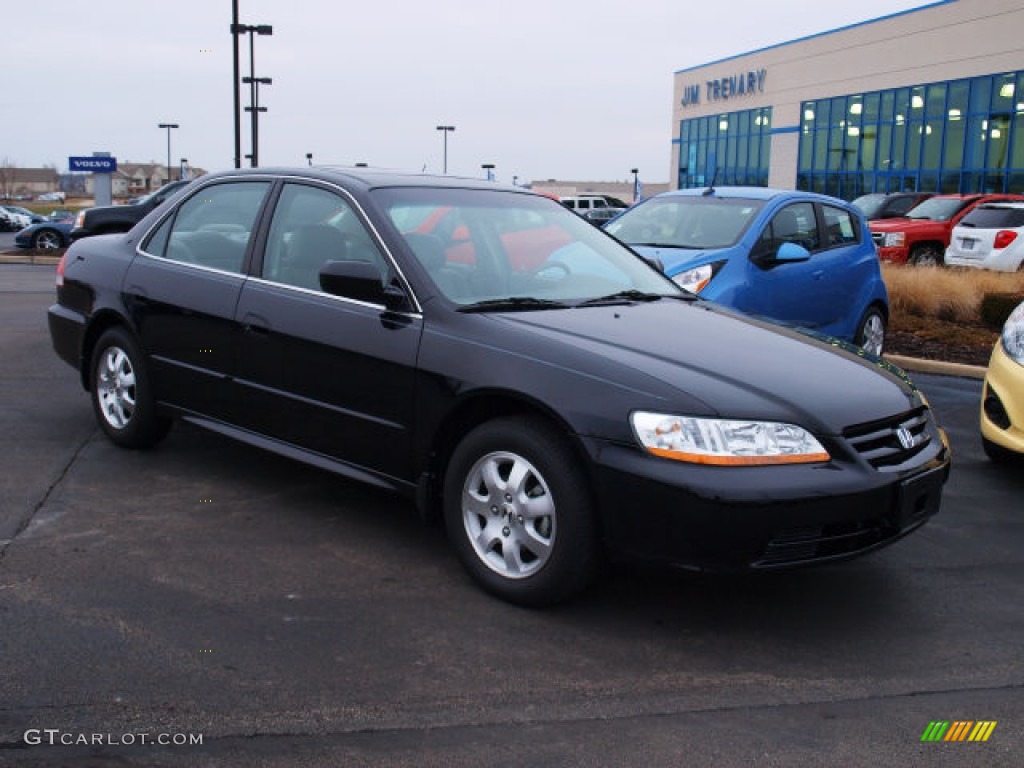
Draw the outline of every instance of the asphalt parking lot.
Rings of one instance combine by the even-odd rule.
[[[954,468],[940,514],[921,530],[886,550],[843,565],[757,577],[724,577],[616,567],[579,601],[553,610],[528,612],[481,594],[464,575],[438,529],[424,526],[400,499],[180,424],[155,451],[118,450],[100,435],[76,376],[50,349],[44,310],[52,301],[53,267],[0,265],[0,684],[0,764],[90,766],[234,765],[541,766],[1009,766],[1024,763],[1024,472],[991,465],[980,451],[976,415],[980,381],[929,375],[915,376],[953,440]],[[922,743],[921,736],[932,721],[996,721],[988,742]]]

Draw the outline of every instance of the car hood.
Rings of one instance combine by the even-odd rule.
[[[629,246],[632,250],[647,259],[656,258],[662,265],[666,275],[673,276],[688,269],[726,258],[730,255],[732,249],[694,249],[663,246]]]
[[[547,357],[550,364],[574,369],[641,393],[637,407],[684,408],[691,414],[795,422],[820,433],[837,434],[847,427],[903,413],[921,404],[920,394],[902,371],[837,340],[780,327],[742,317],[709,302],[665,299],[651,303],[490,315],[499,322],[514,325],[549,342],[533,344],[528,353],[533,357]]]
[[[893,218],[868,221],[870,231],[882,232],[909,231],[926,228],[937,227],[949,227],[949,222],[938,221],[930,219],[913,219],[903,217],[899,218]]]

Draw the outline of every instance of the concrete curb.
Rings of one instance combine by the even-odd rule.
[[[909,372],[926,373],[983,380],[987,371],[986,367],[980,366],[907,357],[898,355],[887,355],[883,355],[885,360]]]
[[[909,372],[925,373],[983,380],[985,376],[986,367],[940,361],[907,357],[898,355],[884,355],[885,359],[895,365]],[[25,250],[0,252],[0,264],[21,264],[56,265],[60,258],[60,254],[54,256],[48,255],[41,255]]]

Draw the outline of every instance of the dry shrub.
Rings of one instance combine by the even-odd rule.
[[[1024,273],[1002,273],[979,269],[928,267],[884,264],[881,269],[887,287],[892,315],[912,315],[958,323],[977,325],[982,323],[979,310],[982,299],[986,294],[1024,292]]]

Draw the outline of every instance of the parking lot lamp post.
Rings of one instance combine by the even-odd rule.
[[[306,158],[309,166],[312,166],[312,162],[313,154],[311,153],[306,153]]]
[[[485,171],[485,178],[490,181],[495,180],[495,176],[493,172],[495,165],[490,163],[481,164],[481,168]]]
[[[639,190],[638,172],[638,168],[633,168],[630,172],[634,175],[633,190],[634,203],[638,202],[638,199],[640,195]]]
[[[167,130],[167,182],[172,181],[172,173],[170,164],[171,152],[171,129],[175,129],[179,128],[179,124],[165,123],[160,123],[157,127]]]
[[[243,79],[243,83],[250,84],[254,89],[254,98],[252,106],[244,108],[246,111],[251,113],[252,123],[252,158],[251,167],[258,167],[258,114],[261,112],[266,112],[268,108],[259,106],[259,84],[269,85],[272,84],[272,78],[263,78],[247,77]]]
[[[257,109],[256,77],[254,67],[254,35],[273,35],[273,29],[272,25],[245,25],[233,20],[231,31],[237,43],[237,35],[249,33],[250,39],[250,73],[249,78],[243,78],[242,82],[250,84],[250,106],[244,110],[252,113],[252,117],[255,122],[257,112],[266,110]],[[258,161],[258,151],[254,144],[252,151],[252,161],[255,168]],[[237,44],[235,49],[236,71],[236,84],[237,82]],[[252,130],[254,137],[258,130],[254,121]],[[236,137],[238,132],[236,128]]]
[[[449,132],[453,132],[455,130],[455,126],[449,125],[439,125],[436,129],[443,132],[444,141],[443,142],[443,174],[447,176],[447,137]]]

